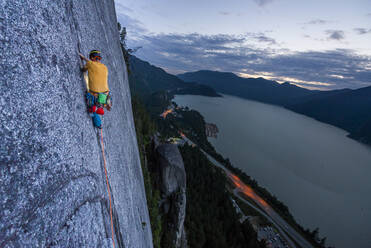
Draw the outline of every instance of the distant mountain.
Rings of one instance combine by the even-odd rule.
[[[364,143],[371,145],[371,119],[370,119],[364,123],[357,131],[352,132],[349,136],[350,137],[354,139],[358,140]]]
[[[302,103],[286,106],[287,108],[299,113],[312,117],[320,121],[325,122],[344,129],[352,134],[349,136],[362,140],[362,137],[366,135],[371,136],[371,87],[366,87],[355,90],[330,91],[325,95],[321,97],[313,98]],[[367,137],[364,141],[367,142],[367,140],[371,141],[371,137]]]
[[[242,78],[230,72],[220,72],[203,70],[201,71],[193,72],[176,75],[181,79],[187,82],[195,82],[206,85],[213,88],[218,92],[238,96],[240,97],[258,101],[285,106],[286,105],[296,103],[301,98],[311,96],[319,92],[320,91],[313,91],[298,87],[289,83],[280,84],[275,81],[267,80],[263,78]]]
[[[135,56],[131,55],[129,59],[130,63],[130,73],[129,77],[130,87],[133,92],[143,98],[146,99],[153,94],[162,91],[166,91],[172,94],[189,94],[211,96],[221,96],[216,93],[214,89],[205,85],[200,84],[196,83],[186,83],[182,80],[177,77],[166,72],[162,69],[158,67],[152,65],[145,61],[141,60]]]
[[[291,99],[290,103],[285,105],[285,107],[292,105],[299,104],[311,101],[325,99],[325,98],[352,91],[353,90],[347,89],[338,89],[340,90],[321,91],[312,91],[313,94],[310,94],[306,96],[302,97],[296,97]]]
[[[288,83],[280,84],[274,81],[266,80],[262,78],[241,78],[232,73],[225,72],[205,71],[198,71],[179,75],[177,76],[185,81],[194,81],[212,87],[218,92],[238,96],[244,98],[283,106],[291,110],[311,117],[323,122],[342,128],[350,133],[350,137],[361,141],[365,143],[371,144],[371,87],[366,87],[355,90],[348,89],[344,89],[328,91],[316,91],[304,89]]]

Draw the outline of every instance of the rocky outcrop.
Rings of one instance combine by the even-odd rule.
[[[184,225],[186,210],[186,175],[182,157],[176,145],[170,144],[162,144],[156,148],[161,179],[161,190],[163,202],[162,204],[164,213],[163,218],[165,222],[165,226],[164,235],[162,243],[164,247],[187,247]]]
[[[116,247],[152,247],[152,239],[150,225],[141,225],[149,222],[148,213],[133,121],[129,89],[125,65],[119,42],[116,15],[113,1],[90,0],[86,1],[75,0],[45,1],[1,0],[0,5],[0,37],[2,49],[0,59],[0,137],[0,247],[112,247],[108,199],[100,140],[100,132],[93,127],[91,119],[87,114],[84,97],[85,87],[79,67],[80,62],[77,53],[78,46],[85,55],[92,49],[102,50],[103,60],[109,70],[109,83],[114,99],[113,109],[104,116],[103,129],[105,152],[112,199]]]
[[[209,137],[217,138],[217,135],[219,131],[218,126],[217,128],[216,124],[210,123],[205,123],[205,128],[206,136]]]

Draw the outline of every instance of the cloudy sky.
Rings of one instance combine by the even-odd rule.
[[[288,81],[303,87],[315,89],[358,88],[371,85],[371,0],[314,0],[308,1],[286,0],[169,0],[116,0],[116,10],[119,23],[127,27],[129,48],[143,47],[137,51],[136,56],[164,69],[170,73],[175,74],[203,69],[233,72],[244,77],[262,77],[280,82]]]

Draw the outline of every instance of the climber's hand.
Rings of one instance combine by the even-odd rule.
[[[78,54],[82,60],[88,61],[88,59],[87,58],[83,56],[83,53],[82,55],[79,51]]]

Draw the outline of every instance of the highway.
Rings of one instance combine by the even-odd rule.
[[[290,247],[299,247],[293,242],[295,241],[300,247],[305,248],[313,248],[313,246],[305,239],[293,228],[278,214],[274,211],[272,207],[268,205],[268,203],[254,192],[252,188],[244,184],[240,179],[212,157],[212,156],[207,153],[200,148],[199,148],[207,157],[211,163],[220,168],[224,170],[227,176],[229,177],[236,187],[233,192],[235,196],[253,208],[264,216],[269,221],[279,230],[281,235],[285,238]],[[190,140],[182,133],[180,133],[183,139],[189,144],[198,146]],[[258,207],[241,197],[239,193],[242,193],[251,199]]]

